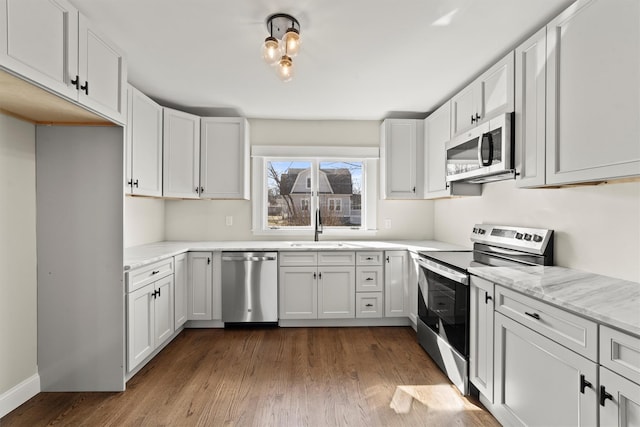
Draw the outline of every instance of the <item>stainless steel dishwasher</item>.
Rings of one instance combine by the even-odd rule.
[[[277,252],[222,252],[222,320],[225,324],[244,323],[277,323],[278,319],[277,270]]]

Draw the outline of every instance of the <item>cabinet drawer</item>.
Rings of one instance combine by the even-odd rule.
[[[356,267],[356,292],[381,292],[383,289],[383,266],[374,266],[370,267]]]
[[[345,265],[351,266],[355,265],[355,252],[349,251],[326,251],[324,252],[318,252],[318,266],[340,266]]]
[[[356,252],[356,266],[365,266],[369,265],[380,266],[383,264],[383,251],[377,251],[373,252]]]
[[[562,345],[593,361],[597,361],[598,342],[597,337],[597,324],[593,322],[543,302],[497,285],[495,291],[495,310],[507,316]]]
[[[383,301],[382,292],[365,292],[356,294],[356,318],[382,318],[382,313]]]
[[[159,279],[165,277],[174,273],[174,262],[172,257],[161,261],[142,267],[127,272],[127,292],[131,292]]]
[[[293,251],[291,252],[279,252],[279,258],[280,266],[316,266],[318,261],[318,256],[317,252],[303,251]]]
[[[623,376],[636,383],[640,384],[640,338],[633,336],[602,325],[600,327],[600,364]]]

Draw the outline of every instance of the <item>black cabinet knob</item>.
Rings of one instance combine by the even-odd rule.
[[[606,389],[604,385],[603,385],[601,386],[600,387],[600,405],[604,407],[605,406],[605,402],[607,399],[613,401],[613,397],[610,393],[606,392]]]
[[[89,95],[89,88],[88,81],[85,81],[85,84],[81,86],[80,85],[80,90],[85,91],[86,95]]]

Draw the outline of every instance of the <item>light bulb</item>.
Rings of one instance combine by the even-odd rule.
[[[262,49],[263,58],[267,64],[271,65],[275,65],[281,59],[281,54],[278,42],[275,38],[270,36],[265,39]]]
[[[296,56],[299,50],[300,46],[300,38],[298,30],[294,28],[289,28],[282,38],[282,40],[285,45],[285,51],[288,56],[292,57]]]
[[[278,67],[278,75],[283,82],[288,82],[292,80],[294,72],[293,63],[290,57],[284,54],[279,62]]]

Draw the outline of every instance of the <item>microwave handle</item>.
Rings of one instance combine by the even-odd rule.
[[[492,164],[493,158],[494,153],[493,140],[491,132],[487,132],[482,134],[478,143],[478,160],[481,166],[489,166]],[[489,145],[489,158],[485,161],[483,154],[483,147],[486,141]]]

